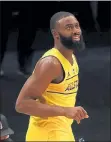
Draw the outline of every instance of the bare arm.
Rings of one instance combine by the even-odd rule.
[[[53,57],[47,57],[47,59],[43,59],[36,64],[34,72],[28,79],[21,90],[17,99],[15,108],[17,112],[22,113],[29,115],[41,117],[46,117],[59,116],[63,116],[64,114],[64,108],[63,108],[59,106],[51,106],[44,103],[45,101],[42,95],[47,88],[51,81],[61,75],[62,70],[61,66],[57,59]],[[34,99],[38,99],[41,101],[39,102],[38,102]]]

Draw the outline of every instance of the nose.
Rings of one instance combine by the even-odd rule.
[[[81,32],[81,29],[79,28],[74,27],[72,32],[74,33],[72,34],[79,34],[80,36]]]
[[[82,35],[81,34],[81,29],[79,28],[80,29],[74,28],[72,32],[74,34]]]

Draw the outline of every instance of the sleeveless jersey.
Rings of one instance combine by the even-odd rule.
[[[56,105],[66,107],[74,107],[75,105],[77,92],[78,90],[78,83],[79,81],[78,76],[79,70],[78,65],[76,59],[74,55],[72,55],[73,61],[73,65],[71,65],[69,61],[55,48],[53,48],[49,50],[40,58],[46,58],[46,61],[48,56],[53,56],[57,58],[61,64],[64,70],[65,74],[65,76],[62,82],[58,83],[59,84],[54,83],[50,83],[48,87],[43,94],[44,99],[45,97],[46,103],[47,104],[52,105]],[[43,118],[31,116],[30,119],[30,123],[34,124],[35,125],[43,127],[50,127],[50,126],[54,128],[55,129],[61,129],[65,127],[66,126],[71,126],[73,120],[65,117],[66,116],[61,116],[53,117]],[[53,122],[55,125],[52,126]]]

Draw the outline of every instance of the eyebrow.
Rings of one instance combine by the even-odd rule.
[[[69,24],[65,25],[65,27],[70,26],[72,26],[76,24],[80,24],[77,22],[73,24]]]

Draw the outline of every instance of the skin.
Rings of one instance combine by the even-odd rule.
[[[60,52],[64,55],[67,60],[69,60],[69,61],[71,64],[73,60],[72,59],[72,55],[74,51],[75,50],[65,48],[62,44],[61,45],[60,38],[58,32],[59,32],[66,37],[72,36],[73,41],[74,40],[80,40],[81,30],[79,24],[79,23],[75,17],[73,16],[68,16],[70,17],[66,17],[58,21],[56,25],[56,29],[52,31],[53,37],[54,37],[55,47],[57,47],[57,50],[58,48]],[[75,36],[73,35],[78,34],[78,39],[73,39]]]
[[[47,104],[45,104],[45,100],[43,96],[42,95],[47,88],[50,83],[53,82],[57,83],[61,81],[63,78],[63,70],[59,61],[54,57],[47,57],[38,61],[36,65],[35,64],[35,69],[33,73],[27,80],[21,90],[17,99],[15,108],[17,112],[33,116],[42,117],[46,117],[61,116],[65,116],[69,118],[73,119],[77,121],[77,123],[80,123],[81,120],[85,118],[88,118],[88,114],[87,113],[81,106],[75,107],[67,107],[55,106],[51,106]],[[71,35],[73,39],[76,32],[78,34],[78,38],[75,40],[80,40],[80,38],[81,30],[78,22],[76,18],[72,16],[68,16],[68,17],[63,18],[56,23],[56,27],[53,31],[52,29],[52,33],[54,40],[54,47],[58,49],[68,61],[72,64],[73,60],[72,58],[73,50],[69,49],[68,49],[62,45],[60,40],[59,33],[67,37]],[[36,99],[39,99],[40,102],[37,102]]]
[[[5,140],[10,137],[9,136],[9,135],[5,136],[0,137],[0,140]]]

